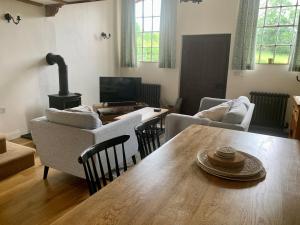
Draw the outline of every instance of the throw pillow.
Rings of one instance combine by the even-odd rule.
[[[96,129],[102,126],[102,122],[99,118],[97,113],[91,112],[71,112],[63,110],[59,110],[52,108],[46,110],[46,115],[47,119],[51,122],[69,126],[76,127],[82,129],[86,129],[91,130]]]
[[[243,120],[247,113],[248,109],[245,103],[239,99],[237,99],[232,101],[232,104],[228,112],[226,112],[222,120],[222,122],[226,123],[235,124],[241,124]]]
[[[224,116],[229,110],[230,109],[231,102],[232,101],[226,102],[211,108],[207,110],[204,110],[200,112],[193,116],[201,118],[205,118],[209,119],[213,121],[222,121],[222,120]]]
[[[249,109],[251,103],[248,97],[244,96],[241,96],[237,99],[239,100],[246,105],[247,109]]]

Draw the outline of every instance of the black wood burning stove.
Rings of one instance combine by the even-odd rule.
[[[49,107],[58,109],[63,110],[63,109],[75,107],[81,105],[81,94],[77,93],[70,93],[68,87],[68,68],[63,58],[59,55],[55,55],[51,53],[50,53],[46,55],[46,60],[49,65],[53,65],[56,64],[58,65],[59,75],[59,94],[49,95]]]

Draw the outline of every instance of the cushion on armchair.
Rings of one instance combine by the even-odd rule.
[[[69,126],[76,127],[78,128],[91,130],[99,128],[102,124],[101,120],[99,118],[97,113],[91,112],[73,112],[61,110],[53,109],[55,108],[51,108],[46,110],[46,115],[47,119],[51,122]]]
[[[250,105],[250,101],[248,100],[249,102],[249,107],[248,105],[246,100],[244,99],[241,100],[240,98],[238,99],[232,100],[232,103],[230,108],[228,112],[226,112],[222,120],[222,122],[226,123],[235,124],[241,124],[247,112]],[[244,97],[247,99],[249,98]]]
[[[200,112],[193,116],[201,118],[205,118],[209,119],[213,121],[222,121],[222,120],[224,116],[229,110],[231,105],[231,101],[227,102],[226,102],[213,107],[207,110],[204,110]]]

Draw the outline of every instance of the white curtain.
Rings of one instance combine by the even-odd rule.
[[[260,0],[240,0],[239,13],[237,23],[235,43],[233,56],[232,69],[235,70],[253,70],[255,66],[256,39],[257,22],[258,18]]]
[[[177,13],[177,1],[175,0],[162,0],[161,11],[160,34],[160,44],[159,63],[159,67],[162,68],[175,68],[176,64],[176,35]]]
[[[121,19],[121,67],[135,67],[137,63],[136,56],[136,44],[135,23],[135,0],[122,0]]]

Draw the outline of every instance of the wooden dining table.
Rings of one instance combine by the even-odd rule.
[[[68,225],[75,224],[98,225],[257,225],[300,225],[300,142],[296,140],[210,127],[205,126],[193,125],[182,132],[147,157],[130,170],[54,222],[55,225],[63,224]],[[221,146],[230,146],[253,155],[261,160],[267,172],[266,178],[260,181],[250,182],[241,182],[225,180],[208,174],[200,169],[196,162],[196,156],[199,151],[216,148]]]

